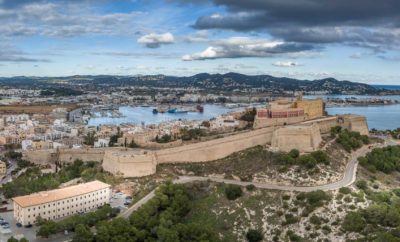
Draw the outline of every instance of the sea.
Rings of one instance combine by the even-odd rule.
[[[380,88],[390,90],[400,90],[400,85],[370,85],[376,88]]]
[[[240,110],[241,109],[233,109],[220,105],[209,104],[204,106],[204,112],[202,113],[197,112],[179,113],[172,114],[168,113],[160,114],[153,114],[152,111],[155,107],[139,107],[123,106],[118,109],[123,116],[124,117],[113,117],[109,116],[103,117],[95,117],[90,119],[88,125],[95,126],[105,124],[112,124],[117,125],[125,123],[136,124],[158,124],[162,122],[177,120],[207,120],[229,112]],[[353,114],[362,115],[367,117],[368,125],[370,129],[374,128],[379,130],[383,130],[400,128],[400,104],[393,105],[375,105],[367,106],[345,107],[331,107],[325,108],[329,115],[346,114]],[[330,98],[344,98],[348,97],[365,98],[380,98],[400,100],[400,95],[392,96],[370,96],[348,95],[328,95],[326,96],[305,96],[304,98],[312,99],[315,98],[321,98],[325,99]]]
[[[164,122],[176,120],[208,120],[212,118],[216,117],[225,113],[241,110],[240,108],[228,108],[222,105],[207,104],[203,106],[205,111],[202,113],[198,112],[176,113],[163,113],[153,114],[152,110],[157,107],[143,107],[139,106],[135,107],[131,106],[123,106],[119,108],[119,111],[122,115],[122,117],[111,117],[110,115],[105,117],[100,117],[99,113],[95,114],[98,116],[90,119],[88,125],[91,126],[96,126],[104,124],[112,125],[129,124],[142,124],[146,125],[151,124],[158,124]]]

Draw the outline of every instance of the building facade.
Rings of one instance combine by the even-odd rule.
[[[5,162],[0,160],[0,176],[2,176],[6,175],[7,169],[6,164]]]
[[[98,181],[93,181],[59,189],[31,194],[26,196],[22,196],[13,198],[14,208],[14,217],[17,222],[25,225],[34,224],[38,217],[48,220],[54,220],[80,213],[88,212],[109,203],[111,198],[111,186],[105,183]]]

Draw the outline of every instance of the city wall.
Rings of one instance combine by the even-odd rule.
[[[272,140],[271,144],[271,148],[275,150],[280,151],[288,152],[293,149],[298,149],[301,153],[306,152],[312,152],[318,150],[322,141],[321,134],[318,124],[314,123],[308,125],[304,124],[300,125],[286,126],[278,129],[274,131]]]
[[[156,150],[109,148],[61,149],[57,152],[53,150],[42,150],[26,152],[23,157],[35,163],[44,164],[58,160],[62,162],[72,162],[76,159],[80,159],[86,161],[94,161],[103,162],[103,169],[114,174],[120,173],[125,177],[134,177],[150,175],[155,173],[157,164],[171,163],[202,162],[211,161],[223,158],[235,152],[259,145],[271,144],[274,131],[281,127],[269,127],[236,134],[217,139],[170,148]],[[300,135],[293,140],[293,130],[284,134],[276,133],[275,136],[281,136],[280,141],[279,148],[286,151],[295,145],[304,145],[313,149],[318,142],[319,137],[315,132],[322,134],[329,133],[331,128],[339,125],[350,130],[368,134],[368,128],[365,117],[353,115],[344,115],[342,116],[329,117],[301,123],[299,125],[315,124],[313,129],[306,132],[305,136]]]
[[[212,140],[168,149],[159,150],[155,151],[155,155],[156,159],[159,164],[166,163],[198,162],[210,161],[223,158],[235,152],[259,145],[265,145],[271,142],[272,138],[272,134],[275,129],[274,127],[269,127],[229,136],[222,138]]]

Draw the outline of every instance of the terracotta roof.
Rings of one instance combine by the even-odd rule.
[[[12,200],[22,207],[29,207],[56,201],[74,197],[92,192],[110,187],[110,185],[96,180],[96,181],[89,182],[67,187],[43,192],[35,193],[29,195],[16,197],[12,198]]]

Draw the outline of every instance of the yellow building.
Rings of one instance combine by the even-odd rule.
[[[304,110],[304,113],[307,117],[307,119],[311,119],[318,118],[324,116],[324,103],[322,99],[304,100],[300,100],[302,99],[295,101],[293,105],[293,108],[299,108]]]
[[[7,170],[6,163],[4,161],[0,161],[0,176],[4,176],[6,174]]]

